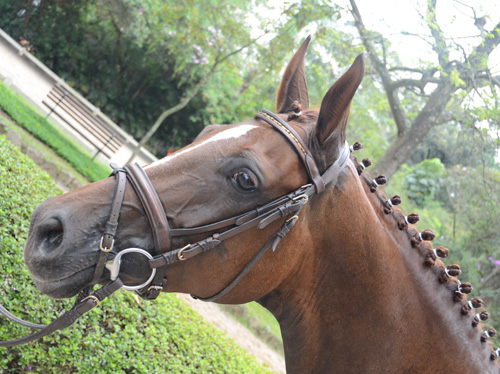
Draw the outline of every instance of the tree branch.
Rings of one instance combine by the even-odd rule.
[[[428,83],[434,83],[439,84],[440,82],[439,78],[435,78],[424,76],[419,80],[415,79],[401,79],[392,83],[391,86],[391,90],[396,90],[400,88],[407,87],[416,87],[423,91],[425,87]]]
[[[133,161],[141,149],[149,140],[159,128],[165,119],[185,108],[194,97],[199,92],[201,88],[210,78],[216,71],[218,66],[227,59],[247,48],[269,32],[267,31],[257,37],[251,40],[246,44],[241,47],[230,52],[222,56],[218,56],[208,72],[200,79],[192,89],[183,95],[177,104],[163,111],[152,126],[141,139],[127,162],[127,164]]]
[[[371,41],[363,22],[355,0],[350,0],[351,10],[355,23],[357,29],[361,38],[362,42],[366,49],[370,60],[381,78],[383,86],[386,91],[391,110],[396,123],[398,135],[404,134],[408,128],[410,121],[407,117],[403,107],[395,90],[391,88],[393,82],[385,65],[379,58],[376,53],[375,48]]]
[[[436,4],[437,0],[429,0],[428,3],[426,22],[431,32],[431,34],[435,41],[435,45],[433,45],[433,48],[437,54],[439,63],[444,69],[448,63],[449,59],[449,54],[445,39],[442,30],[437,22],[436,15]]]
[[[487,83],[491,86],[496,86],[500,88],[500,76],[492,76],[489,71],[486,71],[486,72],[476,75],[476,79],[480,81],[482,83],[486,82]]]
[[[420,69],[407,67],[401,66],[396,66],[388,69],[389,72],[402,71],[412,72],[422,74],[424,74],[424,70]]]
[[[265,31],[265,32],[256,38],[253,39],[246,44],[239,48],[223,56],[219,59],[219,56],[214,63],[214,66],[218,65],[232,56],[238,53],[247,48],[253,44],[261,38],[269,33],[269,31]]]
[[[485,34],[481,43],[477,45],[471,53],[469,57],[469,61],[474,70],[480,70],[484,69],[487,62],[487,58],[491,53],[500,43],[500,21],[492,31]]]

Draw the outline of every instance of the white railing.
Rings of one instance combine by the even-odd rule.
[[[48,116],[63,129],[77,139],[93,153],[99,154],[99,158],[121,164],[126,162],[135,148],[138,144],[136,140],[117,125],[98,108],[91,103],[22,46],[0,28],[0,77],[10,86],[38,107],[41,112]],[[142,164],[148,164],[158,159],[143,147],[136,160]],[[63,100],[54,102],[54,95],[58,92],[64,92]],[[100,136],[95,135],[102,133],[108,134]],[[108,148],[108,152],[103,151]]]

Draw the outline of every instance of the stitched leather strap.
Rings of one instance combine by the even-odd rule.
[[[270,203],[272,209],[266,210],[261,214],[256,214],[255,217],[241,224],[220,233],[214,234],[210,237],[197,242],[188,246],[170,251],[154,257],[150,262],[150,266],[154,268],[171,264],[175,262],[185,260],[193,257],[215,247],[223,241],[231,238],[243,232],[256,227],[263,228],[276,220],[292,213],[300,211],[303,207],[305,203],[302,199],[294,200],[299,196],[304,195],[307,190],[315,191],[314,186],[310,186],[305,188],[300,188],[293,193],[288,195],[286,200],[279,198],[280,204],[276,206],[274,203]],[[202,233],[201,228],[198,228],[197,233]]]
[[[0,341],[0,347],[10,347],[15,346],[39,339],[56,331],[66,328],[74,323],[78,318],[98,305],[101,301],[123,286],[122,280],[118,279],[107,284],[93,293],[93,294],[86,298],[48,325],[39,331],[35,333],[19,339],[6,341]]]
[[[124,166],[132,186],[142,205],[148,219],[150,227],[152,232],[154,244],[154,251],[153,255],[159,255],[164,252],[170,251],[171,247],[171,242],[170,231],[166,214],[164,210],[161,202],[156,192],[144,170],[136,163]],[[155,299],[159,294],[163,288],[165,282],[163,278],[166,270],[166,265],[158,268],[150,286],[137,292],[140,296],[149,300]]]
[[[325,184],[322,178],[312,155],[303,141],[294,129],[290,125],[275,114],[265,109],[261,109],[261,111],[255,115],[255,118],[261,119],[272,126],[282,134],[292,146],[304,164],[310,179],[316,188],[316,192],[319,193],[323,192],[325,188]]]
[[[114,164],[111,164],[113,171],[111,175],[116,175],[116,182],[111,207],[110,215],[108,221],[107,221],[103,230],[103,235],[100,244],[100,249],[97,256],[96,267],[91,281],[89,285],[89,290],[96,284],[98,283],[103,273],[104,269],[109,253],[112,249],[114,244],[114,239],[117,230],[121,208],[123,203],[127,181],[127,177],[125,171]]]
[[[169,227],[166,215],[161,202],[155,190],[143,169],[136,163],[133,163],[125,166],[125,170],[127,171],[130,182],[143,207],[149,222],[153,236],[155,251],[158,254],[171,249],[171,240],[169,232]]]

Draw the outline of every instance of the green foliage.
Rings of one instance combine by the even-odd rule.
[[[92,160],[89,154],[73,140],[66,135],[57,130],[52,124],[29,105],[2,82],[0,82],[0,108],[6,112],[17,123],[54,150],[58,154],[67,161],[80,173],[91,181],[96,181],[104,178],[108,176],[109,172],[108,168]]]
[[[241,74],[231,59],[220,61],[226,56],[250,42],[249,27],[245,15],[254,2],[224,0],[200,2],[189,0],[180,2],[165,2],[130,0],[64,2],[49,0],[30,6],[28,20],[23,15],[27,4],[20,2],[15,5],[8,1],[0,0],[0,26],[16,38],[27,39],[33,53],[127,131],[138,138],[142,137],[164,110],[177,104],[182,96],[193,88],[218,63],[218,78],[213,82],[208,82],[207,92],[194,98],[185,110],[170,117],[154,137],[151,151],[162,157],[168,148],[177,148],[190,142],[207,123],[234,122],[235,105],[232,105],[231,96],[241,84]]]
[[[83,317],[68,329],[54,334],[40,341],[13,348],[0,348],[0,372],[7,373],[33,372],[38,373],[162,373],[271,373],[268,369],[261,367],[254,359],[202,319],[174,295],[162,296],[153,303],[136,304],[130,292],[118,292],[96,309]],[[37,292],[24,265],[22,253],[29,226],[29,218],[34,208],[47,197],[60,193],[48,175],[40,171],[32,161],[0,136],[0,242],[2,246],[2,285],[0,289],[0,300],[5,307],[20,317],[41,323],[48,323],[71,306],[69,301],[53,300]],[[0,321],[0,341],[27,335],[27,329],[10,322],[2,317]]]
[[[468,126],[453,122],[449,124],[443,125],[430,131],[429,133],[413,152],[408,164],[411,165],[417,164],[426,159],[439,158],[446,167],[450,167],[459,164],[464,166],[477,167],[485,165],[494,168],[499,168],[494,158],[496,157],[498,144],[494,137],[491,136],[487,129],[481,129],[471,124]]]
[[[266,309],[261,306],[256,302],[252,302],[247,304],[246,305],[251,315],[258,319],[262,326],[267,326],[272,334],[282,341],[281,331],[278,323],[274,316]]]
[[[168,1],[111,0],[71,1],[46,0],[32,3],[0,0],[0,26],[16,39],[25,39],[34,54],[128,132],[140,139],[164,110],[175,105],[204,78],[204,84],[199,95],[195,96],[185,109],[168,117],[147,146],[160,157],[170,148],[176,148],[190,143],[204,126],[213,123],[235,123],[252,116],[262,107],[273,108],[281,70],[304,36],[301,32],[312,23],[318,26],[314,36],[318,41],[332,29],[339,14],[339,6],[320,0],[310,0],[276,6],[269,1],[219,0],[204,1],[186,0],[180,2]]]
[[[418,207],[423,207],[428,202],[434,198],[436,192],[442,183],[442,181],[446,174],[445,171],[444,166],[439,159],[435,158],[436,159],[427,159],[416,165],[411,169],[407,168],[407,172],[405,176],[403,186],[409,199],[413,201]]]
[[[280,354],[284,356],[283,343],[280,326],[273,314],[256,302],[251,302],[246,304],[236,305],[220,305],[221,309],[228,313],[239,322],[250,330],[254,335],[258,336],[260,340],[264,342],[271,348]]]
[[[417,201],[408,198],[408,190],[404,186],[407,176],[414,172],[414,168],[405,165],[403,170],[394,175],[385,191],[388,195],[399,194],[403,201],[401,208],[404,213],[415,211],[419,213],[421,220],[417,225],[420,230],[430,228],[435,232],[436,238],[433,243],[434,248],[441,245],[450,249],[450,257],[444,260],[446,264],[459,264],[463,270],[460,279],[469,281],[475,286],[471,297],[478,296],[484,299],[487,303],[486,307],[492,316],[488,322],[498,330],[500,326],[500,310],[498,302],[500,298],[500,291],[495,274],[500,272],[500,233],[494,223],[500,221],[500,171],[481,166],[472,167],[460,165],[450,166],[444,172],[441,164],[437,162],[431,167],[439,176],[441,184],[439,189],[434,191],[434,198],[426,199],[422,206],[417,205]]]

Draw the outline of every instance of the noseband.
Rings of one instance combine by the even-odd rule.
[[[90,284],[79,294],[72,309],[66,312],[47,326],[35,324],[17,318],[0,305],[0,313],[13,321],[41,331],[20,339],[0,342],[0,347],[14,346],[38,339],[60,329],[68,327],[82,315],[95,307],[108,296],[120,288],[135,290],[142,297],[149,300],[155,299],[164,287],[167,281],[164,277],[168,265],[188,259],[217,247],[224,241],[253,228],[263,229],[278,219],[288,217],[282,225],[243,269],[225,288],[210,297],[198,299],[205,301],[215,301],[226,295],[243,279],[270,248],[274,251],[280,241],[288,234],[295,224],[301,211],[311,197],[324,191],[326,185],[334,186],[341,172],[350,159],[350,149],[346,142],[337,160],[321,175],[311,153],[301,138],[290,125],[275,114],[264,109],[254,116],[265,122],[281,133],[297,154],[302,162],[308,175],[310,183],[299,188],[262,206],[236,216],[198,227],[170,229],[165,211],[155,189],[143,169],[135,163],[120,168],[112,164],[113,171],[116,181],[109,219],[104,226],[94,274]],[[113,254],[114,242],[127,182],[128,180],[139,199],[146,214],[153,237],[154,246],[153,255],[141,248],[129,248],[115,253],[112,260],[108,261],[109,253]],[[141,254],[146,257],[151,268],[151,274],[145,283],[134,286],[125,286],[118,276],[120,271],[121,257],[129,253]],[[211,233],[206,239],[176,249],[172,249],[172,237]],[[92,290],[102,277],[105,267],[110,271],[110,282],[94,292]]]

